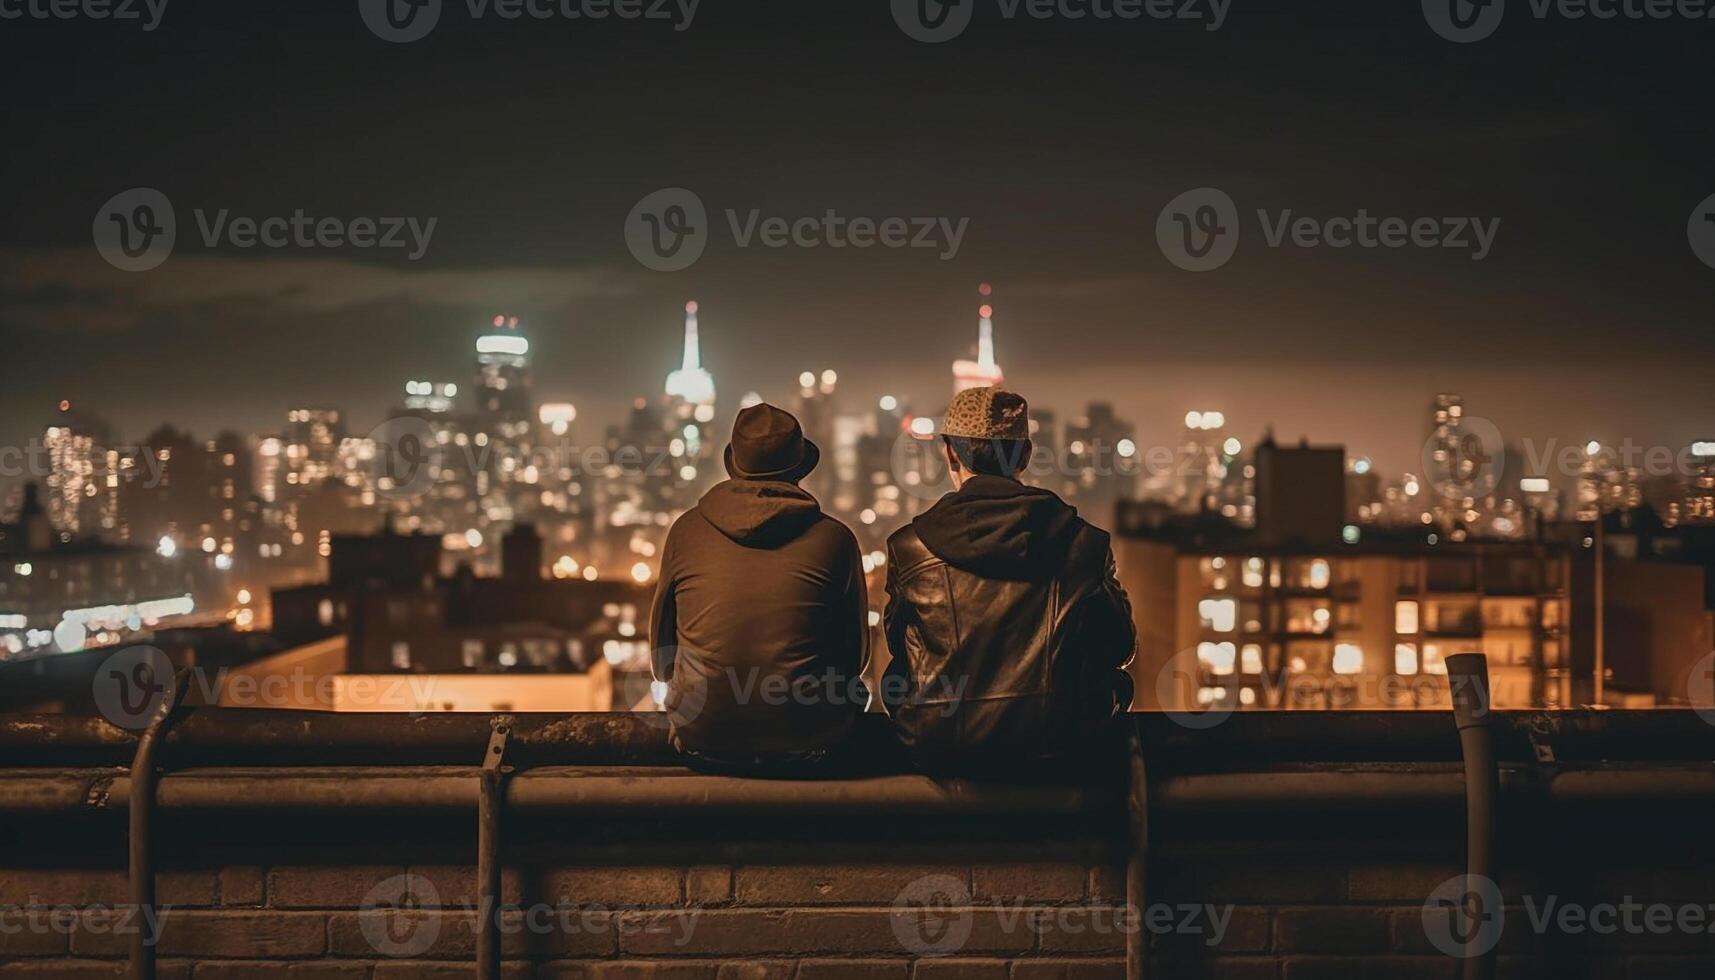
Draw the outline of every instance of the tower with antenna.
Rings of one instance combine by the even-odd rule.
[[[956,360],[953,365],[954,393],[977,387],[1000,386],[1004,381],[1004,375],[996,360],[993,333],[993,307],[986,301],[992,292],[992,286],[985,282],[979,286],[979,293],[985,301],[979,308],[979,334],[976,360]]]
[[[685,306],[684,349],[682,366],[669,374],[666,381],[665,392],[668,396],[680,399],[692,406],[714,405],[715,399],[715,388],[712,376],[703,367],[701,362],[697,315],[699,307],[697,302],[691,301]]]

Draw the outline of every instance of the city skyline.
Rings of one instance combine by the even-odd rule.
[[[398,381],[455,370],[471,328],[502,308],[535,326],[544,396],[581,405],[597,431],[676,363],[674,312],[691,296],[705,304],[705,362],[730,390],[785,396],[798,372],[836,367],[851,386],[922,402],[941,391],[945,363],[968,355],[971,285],[995,282],[1002,362],[1013,385],[1064,410],[1095,390],[1160,442],[1186,408],[1218,404],[1241,427],[1363,447],[1391,472],[1406,469],[1422,403],[1438,390],[1460,390],[1506,430],[1547,438],[1676,444],[1707,437],[1715,399],[1697,368],[1715,354],[1708,318],[1715,277],[1686,244],[1686,218],[1709,194],[1710,130],[1683,124],[1683,94],[1700,90],[1707,62],[1696,33],[1669,25],[1516,20],[1477,47],[1447,43],[1413,10],[1349,1],[1303,10],[1235,9],[1222,25],[977,20],[957,42],[926,46],[903,34],[883,3],[819,11],[814,19],[778,3],[706,7],[687,31],[649,23],[545,24],[448,16],[428,39],[400,46],[376,39],[347,4],[245,11],[199,0],[177,0],[157,29],[10,21],[2,76],[19,91],[51,87],[62,100],[19,100],[13,124],[54,151],[52,176],[21,155],[0,163],[19,193],[0,232],[0,341],[24,366],[0,392],[0,445],[19,445],[67,398],[138,436],[162,420],[199,432],[260,430],[294,402],[339,405],[355,417],[380,419]],[[1292,218],[1461,216],[1500,224],[1484,259],[1453,249],[1270,246],[1266,226]],[[204,226],[303,213],[315,217],[404,216],[437,223],[421,257],[352,247],[271,249],[201,241]],[[831,210],[843,217],[968,220],[955,256],[925,249],[773,248],[735,235],[757,219],[818,217]],[[133,187],[156,187],[179,212],[175,254],[150,272],[120,272],[96,254],[90,227],[104,201]],[[1246,227],[1231,262],[1206,274],[1175,268],[1156,243],[1156,220],[1175,195],[1210,186],[1231,196]],[[646,269],[626,247],[627,213],[658,190],[684,187],[706,204],[710,240],[696,264],[669,274]]]

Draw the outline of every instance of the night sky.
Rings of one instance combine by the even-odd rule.
[[[577,402],[586,439],[675,367],[683,303],[700,301],[706,358],[728,410],[747,389],[783,400],[802,369],[838,368],[848,407],[890,392],[938,410],[949,391],[948,365],[975,342],[978,282],[993,281],[1000,360],[1015,388],[1066,418],[1093,396],[1112,400],[1150,442],[1172,439],[1187,408],[1219,408],[1247,440],[1272,422],[1282,437],[1345,442],[1393,473],[1415,466],[1433,392],[1453,389],[1512,438],[1686,443],[1715,435],[1715,276],[1686,241],[1693,208],[1715,191],[1715,21],[1540,21],[1518,0],[1492,38],[1461,46],[1436,36],[1415,0],[1234,1],[1220,31],[1187,22],[1002,19],[999,0],[981,0],[963,37],[934,46],[904,36],[884,0],[704,0],[687,31],[662,22],[472,19],[464,0],[450,0],[433,34],[412,44],[387,44],[366,29],[353,0],[171,0],[157,29],[82,20],[0,20],[0,71],[6,84],[6,219],[0,227],[0,445],[37,437],[62,398],[109,420],[130,440],[166,420],[199,433],[276,431],[290,406],[343,406],[362,432],[418,377],[469,382],[473,337],[495,313],[518,314],[533,340],[539,396]],[[1480,263],[1459,249],[1267,248],[1254,211],[1349,217],[1362,207],[1374,216],[1500,218],[1494,250]],[[399,250],[204,247],[192,212],[437,219],[426,255],[412,262]],[[725,209],[775,216],[943,217],[970,221],[960,251],[737,248],[725,224]],[[629,211],[649,192],[688,187],[706,202],[715,230],[702,260],[682,273],[650,272],[631,257],[622,231]],[[1156,216],[1180,192],[1207,185],[1227,191],[1241,212],[1242,242],[1226,267],[1198,275],[1172,266],[1155,243]],[[178,248],[157,270],[124,274],[98,257],[90,228],[104,201],[133,186],[162,190],[178,212]]]

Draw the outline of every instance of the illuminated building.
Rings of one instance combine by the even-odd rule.
[[[640,627],[646,617],[652,589],[629,580],[544,579],[543,542],[532,526],[517,526],[501,539],[500,577],[478,577],[464,564],[450,577],[442,576],[442,539],[435,535],[383,533],[363,536],[335,536],[331,542],[326,583],[274,591],[274,632],[287,644],[306,644],[337,635],[345,638],[347,670],[358,673],[582,673],[599,659],[616,668],[632,666],[637,657],[648,658]]]
[[[1603,591],[1587,524],[1554,524],[1532,541],[1450,541],[1433,525],[1402,531],[1344,524],[1345,451],[1341,448],[1279,448],[1266,441],[1257,454],[1257,526],[1248,529],[1214,514],[1174,515],[1144,502],[1121,505],[1115,543],[1119,564],[1140,628],[1140,654],[1134,669],[1140,707],[1185,710],[1424,708],[1448,705],[1444,658],[1456,652],[1480,651],[1488,655],[1497,708],[1568,707],[1597,698],[1599,672],[1626,686],[1601,696],[1608,704],[1645,704],[1674,697],[1673,677],[1682,677],[1708,633],[1701,568],[1608,558]],[[1603,660],[1597,644],[1596,603],[1607,609],[1608,650],[1625,650],[1625,661]]]
[[[1064,432],[1064,468],[1076,492],[1070,495],[1099,524],[1107,523],[1117,501],[1135,495],[1137,479],[1143,464],[1135,439],[1135,431],[1131,423],[1118,419],[1110,402],[1091,402],[1083,416],[1067,421]]]
[[[98,535],[116,536],[120,522],[118,501],[120,476],[120,455],[112,446],[111,430],[103,423],[89,415],[73,410],[69,402],[61,402],[56,423],[46,428],[42,444],[48,456],[47,489],[47,513],[54,526],[61,532],[71,536]]]
[[[530,346],[528,339],[520,332],[518,317],[495,316],[492,323],[493,329],[478,337],[476,343],[477,365],[477,381],[475,394],[479,411],[487,415],[507,419],[529,419],[533,412],[530,390],[529,356]]]
[[[680,368],[669,373],[664,390],[669,397],[679,399],[693,406],[704,405],[713,406],[716,398],[715,385],[711,374],[703,368],[700,355],[700,343],[698,333],[698,304],[691,300],[685,308],[683,361]]]
[[[191,614],[210,590],[213,561],[201,555],[169,558],[149,549],[108,544],[94,538],[68,539],[52,528],[35,484],[28,484],[16,524],[0,526],[0,660],[16,660],[119,644],[138,637],[163,621]]]
[[[993,307],[985,302],[979,309],[979,335],[975,360],[956,360],[953,365],[954,393],[976,387],[999,386],[1004,384],[1004,375],[996,360],[992,321]],[[992,288],[985,282],[978,291],[985,297],[989,297]]]
[[[691,300],[685,307],[683,355],[680,368],[669,373],[665,383],[665,425],[671,472],[666,474],[674,498],[667,505],[675,511],[689,506],[688,501],[682,499],[698,492],[712,474],[719,447],[714,425],[716,414],[716,389],[713,377],[702,365],[698,321],[699,304]],[[635,449],[649,455],[648,449],[659,445],[655,439],[635,445]]]
[[[292,493],[337,475],[339,450],[346,434],[342,413],[337,409],[317,408],[301,408],[288,411],[287,425],[280,439],[280,463],[276,471],[280,482],[269,489],[270,499],[283,499]]]
[[[414,380],[407,382],[404,406],[408,411],[425,413],[435,415],[450,413],[454,408],[459,389],[455,383]]]

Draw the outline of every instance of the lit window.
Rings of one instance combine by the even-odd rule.
[[[1234,673],[1236,649],[1232,642],[1205,642],[1198,645],[1198,656],[1200,663],[1214,675],[1229,675]]]
[[[1416,644],[1412,643],[1401,643],[1395,645],[1395,673],[1404,676],[1415,675],[1419,672],[1418,652]]]
[[[400,670],[409,669],[411,665],[411,660],[409,643],[401,641],[392,643],[391,650],[391,662],[393,667]]]
[[[1396,605],[1396,633],[1404,635],[1412,635],[1417,633],[1419,629],[1419,612],[1418,603],[1414,601],[1398,601]]]
[[[1256,701],[1256,691],[1252,688],[1246,687],[1239,690],[1239,699],[1241,704],[1248,707],[1254,705]]]
[[[1206,599],[1200,602],[1199,609],[1204,628],[1223,633],[1232,632],[1235,628],[1237,616],[1237,602],[1229,597],[1219,599]]]
[[[1328,587],[1331,579],[1331,572],[1329,562],[1323,559],[1317,559],[1310,562],[1308,578],[1310,588],[1320,590]]]
[[[506,643],[501,648],[498,655],[498,662],[501,667],[508,668],[515,667],[518,662],[518,657],[516,645],[512,643]]]
[[[334,606],[331,600],[327,599],[323,599],[318,604],[317,614],[319,624],[325,627],[333,625],[334,619]]]
[[[462,643],[462,662],[465,667],[474,669],[481,665],[484,652],[484,646],[481,640],[467,640]]]
[[[1424,644],[1421,666],[1423,673],[1435,675],[1447,675],[1447,670],[1442,649],[1438,644]]]
[[[1264,561],[1258,557],[1251,557],[1246,560],[1242,574],[1243,584],[1250,588],[1260,588],[1263,583]]]
[[[1263,670],[1262,650],[1259,644],[1247,644],[1241,650],[1241,670],[1247,674],[1260,674]]]
[[[1347,643],[1335,644],[1332,665],[1334,673],[1344,675],[1358,674],[1362,672],[1364,664],[1363,651],[1359,645]]]

